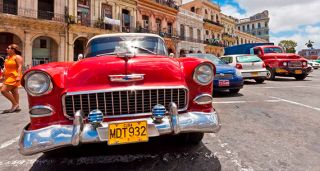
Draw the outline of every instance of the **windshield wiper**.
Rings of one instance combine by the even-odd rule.
[[[96,55],[96,56],[100,56],[111,55],[115,55],[119,54],[115,52],[111,52],[109,53],[104,53]]]
[[[152,54],[156,55],[158,54],[148,49],[142,47],[136,46],[132,46],[130,47],[136,48],[142,50],[143,50]]]

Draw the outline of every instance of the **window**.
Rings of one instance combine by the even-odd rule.
[[[265,27],[268,27],[268,22],[265,22]]]
[[[245,26],[243,24],[242,28],[242,31],[245,31]]]
[[[258,27],[260,30],[261,27],[261,23],[258,23]]]
[[[269,33],[268,29],[266,32],[265,30],[265,34],[268,35]]]
[[[122,31],[125,32],[130,32],[130,12],[127,10],[123,9],[122,12]]]
[[[47,40],[43,39],[40,39],[40,48],[47,48]]]
[[[39,0],[38,3],[38,18],[43,19],[52,20],[52,19],[54,16],[54,0]]]
[[[219,23],[220,23],[219,17],[220,16],[216,15],[216,22]]]
[[[144,15],[142,17],[143,23],[142,27],[145,29],[149,29],[149,17]]]
[[[259,30],[258,35],[261,35],[261,32]]]
[[[241,29],[239,25],[238,29],[240,32]]]
[[[168,28],[167,33],[171,35],[172,34],[173,26],[172,28],[172,23],[168,23],[167,26],[167,30]]]
[[[185,38],[185,27],[182,23],[180,26],[180,38],[184,40]]]
[[[221,60],[229,64],[229,63],[233,63],[233,57],[221,57]]]
[[[3,13],[12,14],[17,15],[18,4],[17,0],[3,0]]]
[[[191,27],[189,27],[189,36],[192,40],[193,38],[193,28]]]
[[[195,12],[195,7],[191,7],[191,12]]]
[[[252,29],[255,29],[255,25],[253,23],[252,25]]]
[[[201,39],[201,30],[199,28],[197,31],[197,38],[199,42]]]
[[[248,24],[247,26],[247,31],[251,30],[250,29],[250,26]]]
[[[160,19],[156,19],[156,25],[157,29],[156,27],[158,33],[162,32],[161,31],[161,20]]]

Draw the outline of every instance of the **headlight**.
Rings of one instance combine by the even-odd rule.
[[[52,89],[52,83],[50,77],[46,74],[42,72],[31,72],[27,74],[25,78],[25,88],[27,92],[33,96],[40,96],[49,93]]]
[[[209,64],[203,64],[199,65],[195,70],[194,73],[193,78],[195,82],[201,85],[207,85],[211,83],[214,77],[214,74],[212,66]]]
[[[283,62],[283,66],[287,66],[289,64],[287,62]]]
[[[242,76],[242,74],[240,70],[238,69],[236,69],[236,75],[238,76]]]

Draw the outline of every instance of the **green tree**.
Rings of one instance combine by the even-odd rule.
[[[297,47],[297,42],[296,42],[292,40],[282,40],[278,45],[282,47],[286,52],[287,53],[294,53],[296,52],[295,48]]]

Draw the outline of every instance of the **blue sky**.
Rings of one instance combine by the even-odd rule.
[[[314,47],[320,49],[320,0],[211,0],[215,3],[220,4],[222,13],[238,18],[246,18],[261,12],[265,10],[269,10],[270,22],[270,38],[272,42],[277,43],[282,40],[295,40],[298,44],[297,50],[305,49],[306,48],[305,44],[308,40],[312,40],[314,42]],[[192,1],[190,0],[182,0],[185,1]]]

